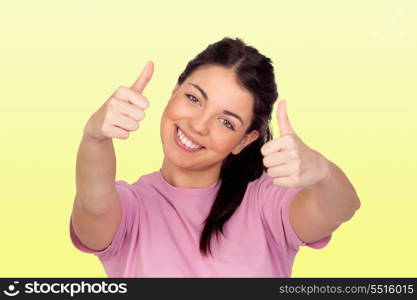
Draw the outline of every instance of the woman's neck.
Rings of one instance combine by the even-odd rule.
[[[161,174],[167,182],[173,186],[177,187],[186,188],[201,188],[210,186],[218,182],[220,175],[220,166],[215,166],[214,168],[202,170],[187,170],[181,169],[173,165],[165,158],[164,158],[162,166],[160,170]]]

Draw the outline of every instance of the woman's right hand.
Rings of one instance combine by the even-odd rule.
[[[103,141],[111,138],[128,139],[130,131],[136,131],[139,127],[139,123],[145,116],[144,111],[149,105],[148,100],[141,94],[151,78],[153,73],[154,66],[152,61],[148,61],[142,72],[134,83],[130,88],[123,86],[118,87],[112,95],[89,119],[84,129],[84,135],[89,138],[99,141]]]

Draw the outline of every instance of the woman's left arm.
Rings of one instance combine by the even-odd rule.
[[[308,244],[319,240],[329,235],[343,223],[352,218],[356,210],[360,208],[360,201],[353,186],[340,168],[333,163],[327,160],[329,171],[328,177],[308,187],[303,188],[295,197],[290,206],[290,221],[292,226],[300,239]]]
[[[264,165],[268,169],[267,174],[273,179],[273,183],[280,187],[302,187],[292,201],[290,208],[290,222],[298,237],[305,243],[311,243],[319,240],[329,235],[344,222],[350,219],[360,206],[360,201],[353,186],[340,168],[317,151],[308,147],[297,135],[290,124],[286,111],[286,101],[280,101],[277,113],[280,131],[280,137],[265,144],[261,150],[264,157]]]

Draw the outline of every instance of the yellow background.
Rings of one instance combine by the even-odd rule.
[[[144,93],[151,103],[140,129],[127,140],[114,140],[117,158],[117,180],[135,181],[139,176],[158,169],[163,159],[159,136],[159,122],[161,114],[179,75],[188,61],[208,45],[226,36],[239,37],[272,59],[275,67],[280,99],[288,99],[288,114],[294,128],[306,144],[320,152],[343,169],[355,187],[362,201],[362,207],[355,216],[336,231],[330,244],[325,249],[315,250],[303,247],[297,255],[293,270],[293,277],[412,277],[417,275],[417,199],[416,195],[417,147],[417,57],[417,5],[415,1],[169,1],[2,1],[0,5],[0,152],[0,196],[0,277],[100,277],[106,274],[96,256],[80,252],[70,243],[68,226],[75,190],[75,166],[77,150],[85,123],[119,85],[131,85],[149,58],[155,62],[154,76]],[[274,135],[278,132],[274,117]]]

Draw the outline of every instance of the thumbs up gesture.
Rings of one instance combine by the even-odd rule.
[[[142,94],[144,89],[153,75],[154,66],[152,61],[148,61],[145,66],[142,72],[130,88],[125,86],[119,86],[107,101],[101,106],[99,110],[92,115],[88,121],[84,129],[84,135],[98,141],[102,141],[111,138],[128,139],[130,131],[136,131],[139,127],[139,122],[145,117],[144,110],[149,106],[149,102]]]
[[[286,109],[286,100],[281,100],[278,105],[277,116],[280,133],[280,137],[272,140],[264,144],[260,151],[264,157],[263,161],[264,165],[267,169],[267,173],[273,180],[274,185],[285,187],[307,187],[327,179],[330,174],[330,167],[327,159],[318,152],[308,147],[296,134],[289,121]]]

